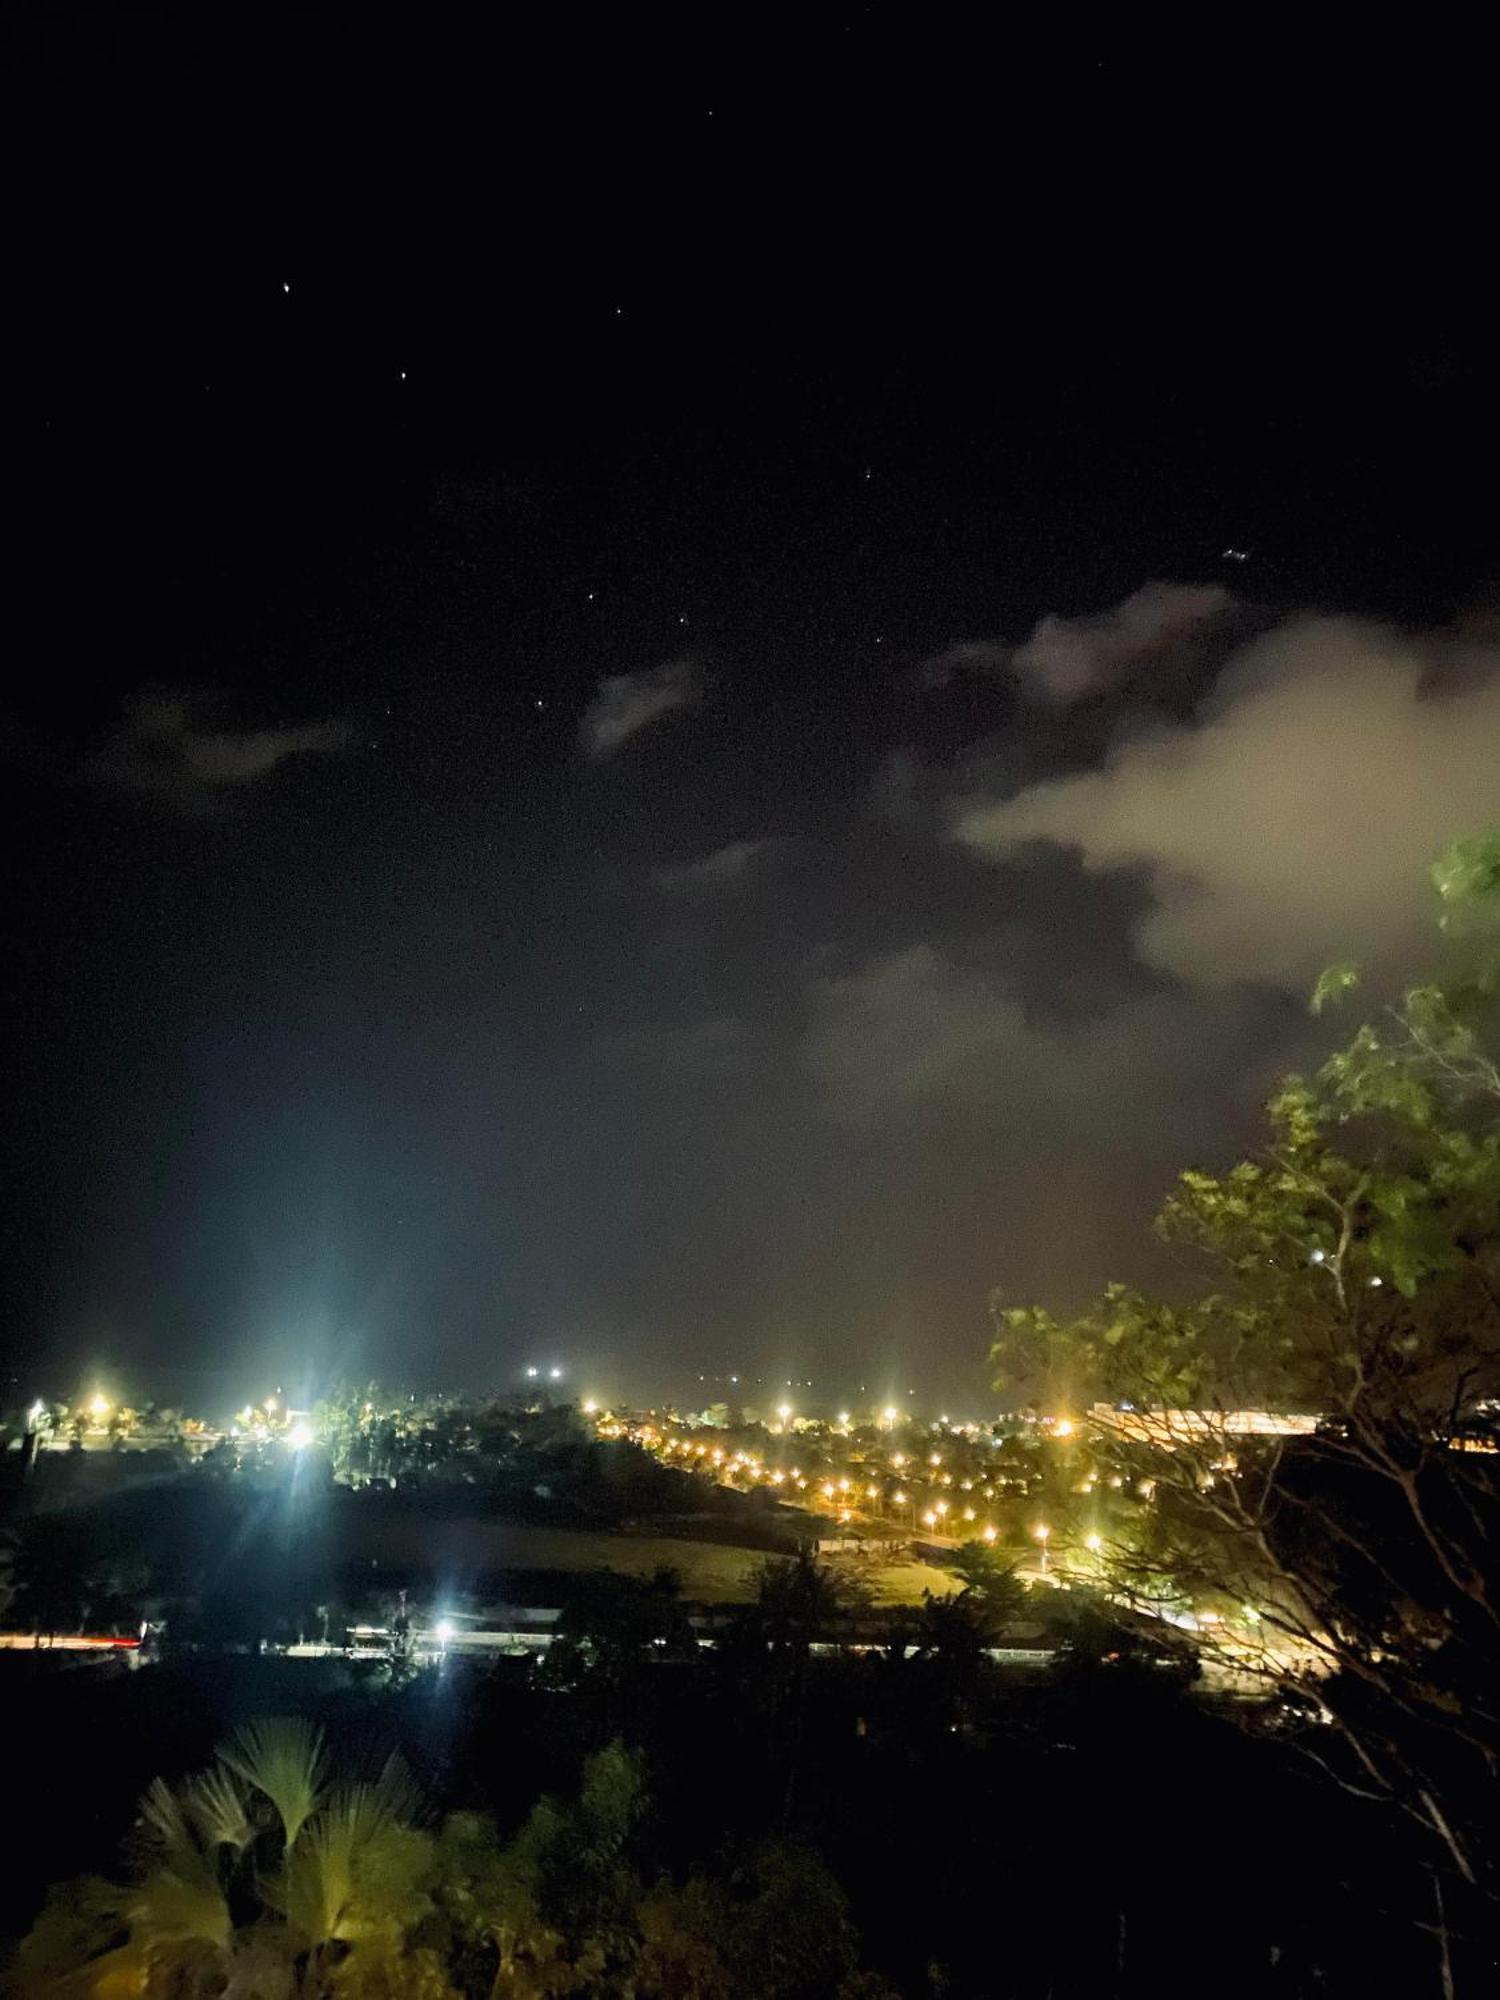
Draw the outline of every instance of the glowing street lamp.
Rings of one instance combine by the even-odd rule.
[[[109,1414],[111,1407],[110,1400],[101,1393],[96,1393],[91,1399],[89,1405],[89,1411],[96,1421],[102,1422]]]
[[[1086,1537],[1085,1544],[1090,1553],[1098,1555],[1103,1547],[1103,1538],[1099,1533],[1093,1532]]]
[[[315,1433],[310,1425],[304,1421],[299,1421],[293,1425],[287,1434],[286,1442],[294,1452],[300,1452],[310,1447],[315,1441]]]
[[[900,1420],[900,1412],[896,1406],[886,1406],[882,1412],[882,1419],[887,1427],[892,1427]]]
[[[1050,1528],[1045,1524],[1039,1524],[1033,1528],[1033,1534],[1040,1546],[1040,1574],[1045,1577],[1048,1572],[1048,1550],[1047,1546],[1050,1535]]]

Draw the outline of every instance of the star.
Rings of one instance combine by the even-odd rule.
[[[289,295],[291,289],[288,282],[283,281],[281,288],[284,295]]]

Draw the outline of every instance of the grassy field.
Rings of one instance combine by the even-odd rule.
[[[684,1598],[708,1604],[740,1602],[752,1596],[758,1571],[770,1557],[756,1551],[711,1542],[510,1524],[477,1518],[431,1519],[413,1515],[387,1515],[370,1525],[369,1539],[360,1534],[361,1551],[389,1563],[426,1569],[455,1582],[498,1572],[574,1572],[602,1569],[643,1577],[664,1566],[680,1574]],[[925,1588],[939,1594],[957,1587],[946,1573],[921,1564],[886,1564],[858,1570],[882,1604],[918,1604]]]

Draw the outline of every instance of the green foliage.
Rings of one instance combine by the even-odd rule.
[[[1441,906],[1440,923],[1445,930],[1476,931],[1500,923],[1500,833],[1491,832],[1455,840],[1431,866],[1431,879]]]
[[[1361,1786],[1412,1813],[1466,1886],[1489,1874],[1493,1773],[1500,1768],[1500,1723],[1478,1691],[1500,1672],[1500,1624],[1491,1597],[1492,1549],[1500,1535],[1500,1494],[1490,1466],[1452,1448],[1500,1390],[1500,1069],[1491,1053],[1500,987],[1500,836],[1455,843],[1433,869],[1446,931],[1464,944],[1459,964],[1409,990],[1384,1018],[1362,1024],[1311,1078],[1291,1077],[1269,1102],[1264,1149],[1225,1172],[1184,1171],[1157,1216],[1157,1234],[1199,1280],[1170,1302],[1112,1285],[1090,1311],[1062,1323],[1038,1307],[997,1307],[994,1356],[1002,1380],[1025,1382],[1055,1409],[1099,1404],[1157,1414],[1143,1424],[1102,1417],[1099,1449],[1149,1500],[1111,1554],[1109,1581],[1123,1599],[1256,1609],[1259,1668],[1284,1685],[1314,1688],[1355,1748]],[[1294,1442],[1228,1434],[1221,1414],[1254,1408],[1307,1413],[1322,1421],[1317,1433]],[[1351,968],[1333,967],[1318,984],[1317,1007],[1351,988]]]
[[[968,1541],[949,1559],[948,1566],[966,1585],[957,1603],[981,1615],[987,1630],[996,1632],[1022,1615],[1026,1607],[1026,1590],[1011,1561],[981,1539]]]
[[[401,1768],[391,1762],[373,1779],[327,1784],[327,1758],[320,1733],[294,1717],[249,1724],[221,1749],[215,1765],[174,1787],[157,1778],[142,1798],[120,1885],[94,1880],[65,1886],[48,1904],[17,1955],[17,1984],[22,1995],[188,1994],[230,1992],[320,2000],[346,1996],[452,1992],[441,1964],[418,1946],[418,1934],[434,1913],[435,1841],[416,1824],[417,1796]],[[253,1810],[257,1792],[274,1810],[257,1831]]]
[[[292,1717],[243,1724],[219,1752],[228,1769],[271,1802],[278,1815],[285,1844],[291,1849],[304,1825],[319,1806],[328,1765],[322,1732],[302,1718]]]
[[[1359,970],[1353,962],[1344,961],[1327,967],[1319,977],[1311,997],[1311,1009],[1314,1014],[1321,1014],[1330,1004],[1336,1004],[1344,995],[1359,985]]]

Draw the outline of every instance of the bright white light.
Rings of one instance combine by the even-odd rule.
[[[528,1378],[537,1378],[539,1371],[535,1366],[528,1366],[525,1372]]]
[[[898,1421],[900,1414],[899,1410],[893,1406],[886,1406],[882,1413],[884,1422],[888,1425],[893,1425]]]
[[[598,1403],[592,1399],[586,1399],[582,1405],[582,1410],[585,1415],[594,1415],[598,1409]]]
[[[847,1411],[841,1411],[838,1416],[838,1422],[841,1427],[848,1428],[851,1422],[851,1413]]]
[[[454,1626],[450,1620],[444,1619],[439,1621],[434,1628],[435,1636],[440,1644],[445,1646],[450,1643],[454,1636]]]
[[[1315,1265],[1322,1265],[1326,1260],[1326,1253],[1323,1249],[1319,1248],[1313,1250],[1310,1254],[1309,1262]]]
[[[778,1405],[777,1412],[778,1416],[783,1423],[789,1420],[792,1414],[792,1408],[789,1404],[783,1403]]]
[[[1097,1533],[1091,1533],[1086,1538],[1086,1546],[1091,1553],[1099,1553],[1103,1546],[1102,1537]]]
[[[40,1422],[47,1412],[47,1405],[39,1398],[30,1407],[28,1414],[29,1420],[33,1425]]]
[[[549,1371],[549,1375],[550,1379],[555,1380],[561,1379],[563,1372],[561,1367],[554,1366]]]
[[[1377,1275],[1368,1280],[1370,1288],[1381,1288],[1383,1284],[1383,1279]]]
[[[295,1451],[305,1450],[315,1442],[315,1434],[311,1426],[305,1422],[298,1422],[292,1426],[287,1435],[287,1444]]]
[[[107,1398],[102,1394],[96,1393],[92,1398],[89,1405],[90,1412],[94,1418],[102,1420],[109,1412],[111,1406]]]

